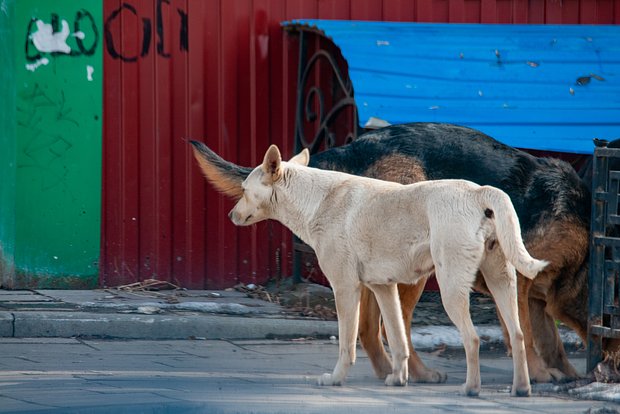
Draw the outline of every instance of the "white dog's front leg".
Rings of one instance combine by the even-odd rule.
[[[342,385],[345,379],[351,365],[355,363],[356,355],[356,342],[358,330],[359,318],[360,285],[339,287],[332,286],[334,291],[338,319],[339,337],[339,359],[332,373],[323,374],[318,380],[318,385]]]

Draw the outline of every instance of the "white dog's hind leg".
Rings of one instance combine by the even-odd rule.
[[[487,251],[487,254],[480,267],[486,283],[495,301],[509,335],[513,361],[514,370],[512,392],[512,396],[529,396],[531,392],[530,380],[527,365],[524,338],[519,322],[517,299],[517,281],[514,267],[506,261],[501,248],[497,246],[491,251]]]
[[[338,319],[339,339],[339,357],[336,366],[331,374],[327,373],[318,378],[318,385],[342,385],[347,375],[350,366],[355,363],[356,357],[356,344],[358,331],[359,317],[360,291],[360,286],[338,286],[333,286],[335,300]]]
[[[397,385],[402,386],[406,385],[408,380],[408,366],[407,362],[409,357],[408,343],[405,332],[405,328],[400,308],[400,303],[398,293],[398,289],[396,284],[391,284],[387,285],[368,285],[375,295],[381,311],[382,317],[386,330],[392,358],[392,373],[386,377],[385,384],[389,386]]]
[[[469,292],[472,282],[475,277],[475,273],[471,276],[463,264],[460,268],[453,266],[447,271],[446,267],[436,266],[436,277],[439,285],[442,301],[446,312],[461,334],[466,355],[467,369],[466,381],[463,387],[463,391],[465,395],[473,397],[479,395],[481,388],[481,382],[479,360],[479,338],[476,332],[470,315],[469,304]]]

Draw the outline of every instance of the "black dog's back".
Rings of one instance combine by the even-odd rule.
[[[568,163],[556,159],[535,157],[525,152],[505,145],[474,129],[448,124],[423,123],[390,126],[364,134],[350,144],[325,151],[312,156],[310,162],[311,166],[342,171],[363,176],[380,160],[389,160],[390,156],[410,157],[421,166],[428,179],[446,179],[455,178],[466,179],[482,185],[490,185],[500,188],[509,194],[517,212],[523,230],[528,230],[542,219],[564,219],[571,217],[587,226],[589,222],[590,190]]]

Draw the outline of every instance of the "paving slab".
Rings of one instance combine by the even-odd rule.
[[[433,354],[421,352],[420,356],[427,365],[448,372],[448,381],[443,384],[409,384],[405,387],[387,387],[374,375],[368,359],[359,346],[357,362],[351,369],[345,385],[338,387],[321,387],[316,385],[317,377],[333,368],[338,355],[338,345],[329,340],[175,340],[165,341],[35,338],[0,338],[0,412],[27,413],[201,413],[362,413],[509,413],[619,413],[620,405],[614,402],[577,399],[569,393],[534,384],[531,398],[511,398],[509,391],[512,380],[512,360],[501,353],[481,352],[482,393],[476,398],[465,397],[459,393],[466,374],[466,366],[463,356],[456,353]],[[578,365],[583,358],[582,354],[571,356],[571,361]]]

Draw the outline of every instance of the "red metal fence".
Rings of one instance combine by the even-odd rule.
[[[279,26],[281,21],[299,18],[322,18],[428,22],[614,24],[620,23],[620,0],[210,0],[104,0],[104,30],[105,46],[103,183],[101,285],[111,286],[152,278],[169,281],[193,289],[228,287],[240,282],[264,283],[268,278],[290,275],[291,235],[277,223],[263,223],[251,228],[235,228],[225,217],[232,204],[206,185],[196,166],[187,143],[186,138],[203,140],[225,158],[246,166],[257,165],[270,142],[279,145],[285,156],[292,156],[298,52],[296,39],[287,37]]]

